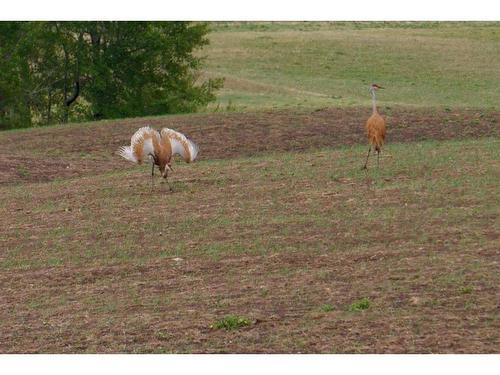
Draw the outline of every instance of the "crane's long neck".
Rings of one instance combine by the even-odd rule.
[[[377,113],[376,101],[375,90],[372,89],[371,91],[372,99],[372,111],[373,113]]]

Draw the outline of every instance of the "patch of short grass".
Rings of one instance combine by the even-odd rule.
[[[30,170],[27,168],[23,166],[18,166],[17,169],[17,171],[20,176],[25,178],[30,176],[31,174]]]
[[[358,312],[363,311],[369,309],[371,305],[371,301],[367,298],[365,297],[361,299],[354,302],[349,306],[348,310],[352,312]]]
[[[334,310],[334,307],[330,304],[326,303],[328,304],[325,304],[320,307],[321,311],[326,312],[330,312]]]
[[[474,290],[472,286],[464,286],[460,288],[460,293],[463,294],[471,294]]]
[[[248,326],[251,324],[248,318],[236,315],[228,315],[223,318],[217,321],[210,325],[210,328],[215,329],[235,330],[243,327]]]
[[[171,333],[164,331],[158,331],[155,333],[155,337],[159,340],[162,341],[171,340],[173,336]]]

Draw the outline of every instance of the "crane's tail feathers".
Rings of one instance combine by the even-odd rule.
[[[129,146],[122,146],[118,151],[118,155],[122,156],[124,158],[132,162],[137,163],[138,161],[133,152],[132,148]]]
[[[172,149],[172,155],[178,154],[188,163],[192,162],[196,159],[199,152],[199,146],[190,139],[183,134],[174,130],[167,128],[163,128],[161,131],[161,138],[166,137],[170,142]]]
[[[382,147],[384,144],[384,138],[375,134],[376,135],[370,134],[369,137],[369,143],[373,145],[375,149],[375,151],[380,152]]]

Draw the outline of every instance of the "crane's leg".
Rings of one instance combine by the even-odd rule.
[[[148,157],[152,164],[151,181],[151,190],[153,190],[154,176],[154,167],[156,163],[157,160],[154,154],[150,153],[149,152]]]
[[[152,166],[151,181],[151,190],[153,190],[154,176],[154,168],[155,164],[156,163],[152,162]]]
[[[366,159],[364,167],[361,169],[367,169],[367,165],[369,156],[371,151],[371,145],[370,145],[368,153]]]
[[[173,192],[173,189],[169,181],[168,180],[168,171],[165,176],[165,179],[169,187],[170,192]]]
[[[378,149],[377,152],[377,168],[379,168],[379,163],[380,149]]]

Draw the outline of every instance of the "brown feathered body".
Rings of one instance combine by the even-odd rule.
[[[374,146],[376,151],[380,152],[385,140],[386,132],[386,128],[385,121],[379,113],[375,111],[366,122],[366,132],[369,143]]]
[[[384,88],[376,84],[372,84],[370,88],[372,99],[372,114],[367,121],[365,126],[366,130],[366,134],[368,139],[369,144],[370,144],[365,163],[362,169],[367,169],[368,162],[369,156],[373,146],[377,154],[377,165],[379,165],[379,160],[381,149],[384,143],[386,134],[386,126],[385,121],[382,117],[377,111],[375,90],[382,89]]]

